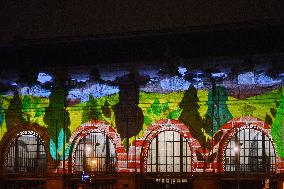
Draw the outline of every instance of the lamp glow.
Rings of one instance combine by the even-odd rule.
[[[86,149],[87,152],[90,152],[91,151],[91,147],[89,146],[87,146]]]
[[[239,151],[239,147],[235,146],[234,149],[235,152],[238,152]]]
[[[97,164],[97,160],[92,160],[92,162],[91,160],[92,164],[95,164],[93,165]]]

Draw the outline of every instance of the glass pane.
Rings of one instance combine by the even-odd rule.
[[[161,172],[180,172],[181,164],[180,166],[180,161],[184,162],[186,162],[182,164],[183,168],[181,169],[185,172],[190,172],[191,170],[191,153],[189,149],[188,145],[185,139],[183,139],[179,133],[174,131],[164,131],[157,136],[157,139],[153,139],[150,145],[148,150],[147,165],[147,172],[154,172],[157,170],[152,167],[157,166],[158,166],[158,171]],[[183,156],[181,158],[181,145],[182,147],[182,152]]]
[[[115,170],[115,164],[116,158],[114,145],[113,144],[107,136],[101,133],[90,133],[79,141],[75,154],[75,171],[79,171],[100,172],[111,172]]]
[[[240,167],[240,171],[252,171],[261,172],[269,170],[270,171],[275,171],[270,169],[270,168],[274,166],[275,160],[275,152],[271,142],[268,137],[263,135],[260,131],[253,129],[247,129],[240,131],[235,135],[239,137],[232,137],[231,141],[228,143],[225,154],[225,171],[234,170],[237,165]],[[264,149],[265,155],[262,154]],[[263,163],[267,161],[269,163]]]
[[[43,143],[36,133],[32,131],[24,131],[20,133],[19,133],[16,139],[11,142],[10,145],[8,152],[6,155],[7,157],[7,167],[8,173],[13,173],[36,174],[43,174],[46,172],[47,168],[46,152],[45,152]],[[17,164],[15,163],[17,160]]]

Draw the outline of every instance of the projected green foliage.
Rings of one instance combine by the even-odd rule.
[[[197,91],[192,84],[188,89],[189,90],[185,91],[184,96],[179,105],[180,109],[183,109],[179,118],[182,122],[188,126],[191,133],[193,137],[197,139],[203,148],[206,148],[208,136],[206,134],[212,127],[212,122],[210,117],[205,115],[205,119],[201,117],[199,111],[200,105],[198,104],[199,100],[198,96],[197,95]]]
[[[227,91],[224,87],[218,86],[214,91],[212,90],[209,91],[208,96],[208,102],[207,100],[208,109],[206,115],[207,116],[209,116],[213,122],[213,131],[211,128],[210,131],[211,135],[215,133],[222,125],[228,122],[233,117],[229,110],[227,105],[226,103],[228,99],[228,95]]]
[[[4,122],[4,116],[5,116],[4,112],[4,108],[2,104],[3,103],[3,99],[2,98],[4,97],[0,96],[0,128],[1,128]]]
[[[96,111],[99,113],[98,118],[99,116],[99,121],[104,121],[109,124],[116,130],[115,120],[115,116],[112,108],[118,101],[118,94],[113,94],[115,95],[111,95],[93,99],[97,102],[93,103],[92,103],[88,100],[87,102],[83,102],[73,105],[67,107],[67,111],[69,112],[70,120],[70,131],[73,132],[82,124],[83,124],[91,120],[91,110],[93,110],[89,107],[93,104],[97,104],[96,107],[98,107]]]
[[[41,107],[40,100],[38,97],[34,97],[26,95],[25,95],[22,100],[22,109],[24,114],[24,118],[26,122],[32,122],[39,123],[39,117],[41,117],[44,113],[44,109]]]
[[[51,141],[57,141],[57,137],[59,138],[58,139],[63,136],[64,136],[65,141],[68,141],[69,136],[70,137],[71,133],[69,128],[70,122],[69,112],[66,110],[65,105],[65,97],[66,97],[65,93],[66,93],[64,88],[63,88],[59,85],[57,85],[52,91],[49,99],[50,101],[49,105],[46,109],[45,114],[43,119],[46,125],[47,125],[47,129],[50,135],[50,144],[53,145]],[[55,147],[59,150],[62,144],[57,142],[53,142]],[[60,135],[60,131],[62,130],[62,128],[65,133],[64,135]]]
[[[66,160],[69,155],[70,147],[72,145],[65,146],[64,137],[65,139],[63,128],[61,128],[59,132],[57,140],[57,145],[53,140],[52,138],[50,141],[50,153],[53,159],[58,159],[59,157],[62,161],[64,159]]]
[[[22,109],[22,101],[20,96],[17,90],[14,90],[14,95],[10,102],[10,103],[8,107],[5,112],[5,114],[6,126],[7,130],[14,128],[13,127],[18,125],[24,123],[24,119]]]
[[[284,110],[283,99],[278,96],[283,93],[280,89],[268,90],[258,95],[250,96],[246,98],[240,98],[230,89],[228,94],[227,90],[223,87],[216,87],[215,91],[203,89],[196,89],[191,85],[187,91],[177,91],[169,93],[147,92],[139,91],[139,95],[135,93],[135,105],[141,108],[143,125],[138,131],[131,135],[130,142],[138,138],[142,138],[150,125],[164,119],[178,119],[188,126],[191,133],[201,144],[203,148],[210,149],[209,139],[216,137],[216,131],[231,119],[246,116],[251,116],[264,121],[272,126],[272,136],[280,156],[284,158],[284,145],[283,114]],[[53,158],[62,159],[67,157],[70,147],[65,144],[63,140],[67,141],[72,131],[73,132],[83,123],[93,120],[98,120],[107,122],[117,131],[116,115],[114,110],[116,106],[120,101],[118,93],[112,95],[95,98],[90,94],[88,102],[76,102],[66,108],[66,92],[63,86],[54,85],[49,98],[29,95],[20,96],[16,90],[13,96],[5,95],[0,95],[0,122],[1,134],[0,138],[4,135],[6,131],[22,123],[37,123],[42,126],[46,127],[50,135],[50,147]],[[131,103],[127,97],[124,103],[119,105],[125,105],[125,111],[121,115],[121,121],[125,118],[125,114],[129,113],[129,117],[127,123],[137,115],[133,113],[137,107],[130,109],[127,105]],[[125,125],[120,122],[122,131],[125,127]],[[127,146],[127,141],[123,139],[123,143]],[[66,156],[62,156],[64,147]],[[116,112],[122,112],[118,107]],[[139,98],[138,103],[136,98]],[[133,96],[128,95],[129,98]]]
[[[87,102],[85,107],[83,107],[82,119],[81,123],[85,123],[91,120],[102,120],[102,114],[101,105],[99,104],[97,99],[96,99],[91,95],[89,95],[89,101]]]
[[[193,85],[191,85],[185,93],[183,98],[179,104],[179,106],[182,110],[181,114],[179,118],[181,121],[187,125],[193,137],[197,139],[200,144],[202,148],[202,152],[196,151],[197,159],[204,162],[204,166],[203,167],[205,172],[205,170],[208,164],[212,163],[216,157],[217,153],[211,153],[213,147],[211,141],[208,139],[212,138],[207,134],[211,129],[212,131],[213,123],[210,116],[206,114],[205,115],[204,117],[201,117],[199,110],[200,108],[198,94],[197,90],[195,89]],[[207,155],[206,152],[205,154],[206,148],[209,153]],[[208,108],[209,113],[210,112],[210,108]],[[216,139],[215,135],[214,137],[214,141]],[[219,142],[218,140],[215,141]]]
[[[282,93],[278,91],[282,90],[276,89],[262,94],[249,97],[245,99],[240,99],[230,96],[228,96],[228,98],[227,105],[230,112],[234,118],[246,116],[251,116],[259,119],[264,121],[268,119],[266,115],[269,115],[271,119],[271,125],[274,118],[271,114],[271,113],[270,109],[273,108],[277,109],[276,104]]]
[[[256,110],[256,107],[253,106],[246,103],[244,105],[240,106],[241,112],[242,112],[242,116],[252,116],[254,111]]]
[[[283,96],[280,100],[280,103],[277,111],[276,116],[273,122],[272,127],[271,133],[277,149],[278,155],[282,158],[284,158],[284,99]]]
[[[158,98],[156,98],[149,108],[147,108],[145,113],[144,114],[144,124],[148,126],[153,123],[158,121],[162,119],[178,119],[180,115],[181,111],[178,107],[173,110],[170,109],[169,104],[168,102],[162,103],[161,104]]]

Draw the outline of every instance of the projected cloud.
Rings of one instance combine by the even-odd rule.
[[[276,80],[275,80],[267,75],[266,73],[262,72],[263,73],[245,72],[247,73],[242,73],[238,75],[238,84],[243,85],[248,85],[255,84],[266,85],[279,83],[282,81],[278,79]]]
[[[181,75],[182,76],[184,77],[187,71],[188,70],[184,67],[178,67],[178,71]]]
[[[20,94],[23,95],[29,95],[34,96],[45,97],[45,98],[50,96],[51,92],[50,90],[45,89],[42,87],[38,85],[35,85],[31,87],[22,87],[20,90]]]
[[[37,81],[38,81],[43,84],[44,83],[53,81],[52,80],[52,76],[46,73],[39,73],[38,76]]]
[[[88,85],[82,88],[76,88],[69,91],[67,99],[68,98],[75,99],[79,99],[83,102],[85,102],[89,100],[89,96],[90,94],[95,98],[97,98],[110,95],[115,94],[119,92],[119,88],[115,86],[110,86],[105,84],[101,84],[95,83],[97,84]]]
[[[190,83],[183,78],[181,77],[175,76],[173,77],[167,78],[160,81],[160,84],[163,90],[176,91],[180,90],[181,91],[187,90],[190,84]]]

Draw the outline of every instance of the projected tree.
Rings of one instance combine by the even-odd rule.
[[[32,102],[31,97],[26,95],[23,97],[22,104],[22,110],[24,114],[24,118],[26,122],[30,122],[31,114],[30,116],[32,109],[32,105],[31,107]]]
[[[24,119],[26,122],[30,122],[30,123],[34,122],[38,123],[38,119],[43,113],[44,115],[44,108],[42,108],[40,102],[40,98],[38,97],[36,97],[25,95],[22,100],[22,110],[24,114]]]
[[[111,118],[112,114],[112,109],[111,111],[110,104],[107,102],[109,101],[105,101],[103,108],[102,106],[102,111],[103,115],[107,118]]]
[[[82,121],[80,122],[84,123],[87,122],[91,120],[101,120],[102,118],[101,113],[102,115],[102,112],[100,104],[99,105],[98,100],[93,97],[93,95],[89,95],[89,100],[86,104],[86,105],[83,109],[82,117]]]
[[[50,146],[51,154],[54,159],[57,159],[57,154],[61,154],[65,144],[64,139],[65,137],[65,142],[70,137],[71,133],[69,128],[70,124],[70,120],[69,113],[66,109],[65,99],[66,97],[66,87],[63,85],[65,84],[61,79],[57,79],[59,80],[56,80],[54,88],[51,90],[51,94],[49,98],[50,102],[49,101],[49,106],[46,108],[44,117],[43,119],[46,125],[50,135]]]
[[[3,101],[3,97],[1,95],[0,98],[0,129],[2,127],[4,120],[4,115],[5,117],[3,106],[2,105]]]
[[[283,96],[280,100],[280,102],[279,106],[277,110],[276,116],[273,122],[272,127],[271,133],[277,149],[278,155],[282,158],[284,158],[284,100]]]
[[[159,99],[157,98],[155,98],[155,99],[151,105],[151,106],[147,108],[145,113],[144,116],[144,124],[148,126],[162,119],[166,119],[165,118],[169,119],[173,119],[177,120],[179,117],[181,113],[181,111],[180,109],[175,107],[174,109],[171,108],[168,102],[160,103]]]
[[[115,119],[116,125],[118,132],[122,138],[129,138],[137,135],[142,128],[143,127],[144,119],[143,113],[140,107],[138,106],[139,102],[139,86],[147,83],[148,78],[139,75],[139,73],[133,70],[131,73],[123,77],[117,78],[115,82],[119,87],[119,101],[114,107]]]
[[[213,128],[211,129],[210,130],[213,135],[223,124],[224,124],[228,122],[233,117],[229,110],[227,105],[226,102],[228,99],[228,95],[227,91],[224,87],[220,86],[218,86],[214,89],[211,89],[208,94],[208,102],[207,100],[208,109],[206,115],[207,116],[209,116],[213,122]]]
[[[15,89],[13,89],[14,96],[13,97],[10,102],[10,104],[5,112],[5,117],[7,130],[11,129],[15,126],[22,124],[24,121],[22,109],[22,101],[20,96],[17,90]]]
[[[193,137],[197,139],[203,148],[206,148],[206,136],[204,132],[208,132],[212,126],[211,125],[212,122],[209,116],[206,116],[203,120],[198,111],[200,107],[198,103],[199,99],[197,95],[197,91],[192,84],[190,86],[186,92],[185,90],[184,96],[182,100],[179,105],[180,109],[182,109],[182,111],[179,118],[182,122],[188,126],[191,133]]]

